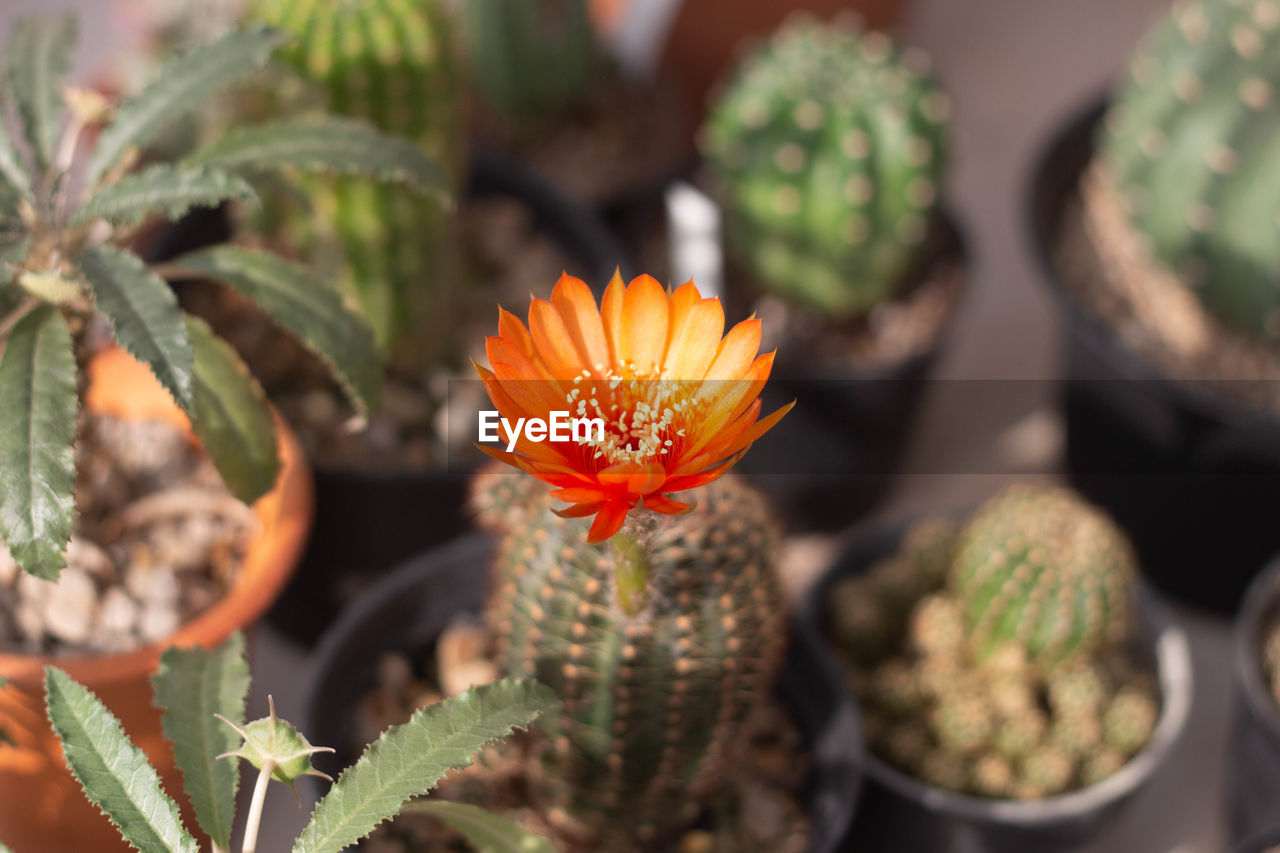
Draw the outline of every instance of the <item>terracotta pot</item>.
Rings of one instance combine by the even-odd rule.
[[[151,676],[164,649],[173,646],[214,646],[254,621],[271,605],[296,565],[312,518],[313,493],[310,473],[296,439],[277,422],[283,468],[275,488],[252,506],[261,527],[251,543],[239,579],[224,598],[163,642],[126,654],[50,658],[0,654],[0,675],[11,681],[0,693],[0,727],[15,745],[0,747],[0,839],[17,853],[82,850],[98,852],[130,849],[96,807],[88,803],[64,762],[60,746],[45,717],[43,699],[43,669],[54,664],[91,689],[120,718],[128,734],[145,750],[171,795],[181,799],[182,782],[162,733],[159,713],[152,705]],[[118,349],[98,355],[90,364],[90,384],[85,403],[89,410],[129,419],[164,419],[190,432],[190,424],[146,368]],[[188,813],[184,822],[194,830],[195,824]]]
[[[732,64],[741,46],[774,30],[788,14],[798,11],[807,12],[823,19],[844,11],[851,11],[861,16],[868,26],[881,29],[891,27],[901,18],[907,0],[682,0],[663,44],[660,67],[680,82],[684,91],[701,113],[710,89]],[[592,0],[593,11],[602,28],[607,31],[624,24],[628,6],[651,0]]]

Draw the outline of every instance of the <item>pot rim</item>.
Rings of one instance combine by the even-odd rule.
[[[1280,745],[1280,707],[1265,682],[1259,654],[1264,620],[1275,613],[1280,602],[1280,555],[1250,582],[1233,630],[1233,640],[1236,675],[1241,686],[1250,716],[1260,724],[1273,742]]]
[[[59,667],[80,682],[98,687],[143,678],[155,668],[162,652],[171,647],[212,646],[259,618],[277,597],[299,561],[309,531],[314,505],[313,481],[303,451],[281,418],[276,414],[277,444],[282,466],[274,488],[255,502],[251,508],[258,522],[236,582],[214,605],[184,624],[169,637],[128,652],[61,656],[0,654],[0,674],[21,688],[42,690],[45,665]],[[85,408],[131,420],[155,419],[171,421],[194,439],[189,422],[151,375],[149,370],[116,347],[97,354],[90,365],[91,385]]]
[[[1146,745],[1117,772],[1094,786],[1033,801],[998,800],[967,795],[933,786],[906,774],[876,757],[870,750],[864,750],[868,776],[904,798],[918,802],[931,811],[973,821],[996,822],[1013,828],[1032,829],[1065,822],[1100,810],[1132,794],[1155,773],[1185,731],[1190,715],[1194,689],[1189,640],[1181,627],[1176,624],[1167,605],[1144,580],[1139,580],[1138,599],[1141,616],[1154,640],[1156,664],[1161,688],[1161,710],[1157,725]],[[884,520],[864,528],[850,540],[806,597],[804,616],[824,638],[823,648],[830,657],[835,655],[821,628],[825,623],[825,600],[837,578],[849,575],[853,558],[876,553],[873,545],[890,541],[897,543],[911,523],[930,516],[921,513],[910,517]]]
[[[1214,395],[1198,385],[1169,374],[1126,345],[1102,319],[1097,317],[1070,292],[1054,261],[1054,247],[1065,201],[1073,195],[1084,167],[1091,160],[1094,149],[1092,131],[1102,123],[1110,98],[1110,88],[1091,96],[1070,111],[1067,118],[1054,126],[1040,146],[1024,181],[1022,205],[1024,238],[1030,244],[1041,282],[1066,320],[1068,333],[1131,381],[1158,383],[1162,396],[1208,420],[1222,422],[1236,429],[1280,433],[1280,416],[1223,395]],[[1072,170],[1066,192],[1053,192],[1058,163],[1079,151],[1087,155],[1080,170]]]
[[[305,676],[303,696],[303,727],[309,736],[320,738],[317,711],[337,669],[350,669],[350,656],[354,653],[349,639],[412,591],[446,570],[451,563],[481,561],[487,590],[489,569],[497,544],[490,533],[472,532],[427,550],[401,564],[353,600],[325,632],[312,654]],[[863,786],[860,759],[864,758],[859,711],[817,637],[794,615],[788,619],[789,649],[801,649],[814,673],[819,673],[837,707],[820,730],[804,713],[794,713],[795,721],[807,737],[815,772],[808,789],[799,798],[812,818],[819,802],[818,770],[830,775],[845,772],[850,773],[852,794],[831,823],[821,846],[811,846],[811,853],[831,853],[839,849],[852,823]],[[319,801],[325,786],[311,776],[299,779],[302,796]],[[822,763],[820,747],[831,743],[852,744],[845,754],[831,756],[829,761]],[[781,673],[774,695],[794,694],[796,682]],[[829,820],[832,816],[830,808],[821,810]]]

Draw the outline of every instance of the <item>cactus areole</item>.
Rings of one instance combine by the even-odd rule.
[[[532,477],[495,466],[476,480],[474,500],[482,523],[502,537],[488,614],[503,671],[529,674],[556,689],[563,712],[545,720],[535,748],[541,767],[534,794],[547,817],[570,841],[594,849],[618,849],[662,839],[686,825],[729,771],[748,722],[772,693],[785,639],[785,605],[773,565],[779,530],[762,497],[725,472],[790,406],[761,419],[759,394],[772,366],[773,353],[759,355],[760,320],[746,320],[723,335],[724,315],[718,299],[703,299],[692,282],[669,292],[645,275],[626,285],[615,275],[598,306],[585,282],[564,276],[548,300],[533,300],[528,328],[509,312],[500,314],[499,335],[486,341],[491,369],[477,367],[495,407],[510,421],[566,409],[601,417],[609,424],[603,439],[534,442],[516,435],[514,454],[496,446],[483,449]]]

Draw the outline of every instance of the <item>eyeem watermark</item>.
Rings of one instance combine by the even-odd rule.
[[[507,435],[506,451],[512,453],[521,434],[531,442],[570,442],[593,445],[605,441],[605,422],[602,418],[572,417],[569,411],[551,411],[549,422],[541,418],[519,418],[513,423],[493,410],[481,410],[478,414],[478,439],[481,443],[501,441],[499,427]]]

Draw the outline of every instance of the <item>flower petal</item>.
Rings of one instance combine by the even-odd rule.
[[[620,351],[622,363],[640,375],[657,377],[660,373],[666,346],[669,314],[669,304],[665,289],[651,276],[643,275],[633,279],[626,289]]]
[[[574,342],[587,369],[602,375],[612,361],[600,313],[590,288],[580,279],[563,274],[551,293],[551,301],[561,315],[564,325]]]
[[[733,327],[720,344],[717,354],[706,375],[707,380],[737,379],[741,377],[757,356],[761,340],[761,322],[757,317],[739,323]]]
[[[587,539],[588,543],[598,543],[607,540],[620,530],[631,507],[626,503],[619,501],[608,501],[599,509],[589,531]]]
[[[693,510],[693,504],[676,501],[662,495],[654,495],[645,497],[642,505],[646,508],[659,513],[672,515],[685,513]]]
[[[621,365],[621,346],[624,312],[624,305],[626,288],[617,269],[602,296],[600,309],[604,331],[609,348],[611,366],[617,370]]]
[[[565,518],[580,518],[596,514],[600,510],[605,501],[599,501],[594,503],[576,504],[563,508],[552,510],[556,515]]]
[[[570,381],[580,375],[585,366],[581,355],[560,313],[552,303],[546,300],[534,299],[531,304],[529,314],[529,327],[533,341],[554,377],[561,380]]]
[[[694,304],[677,320],[673,320],[663,374],[664,378],[688,380],[703,380],[719,349],[724,323],[723,307],[718,299],[703,299]]]

